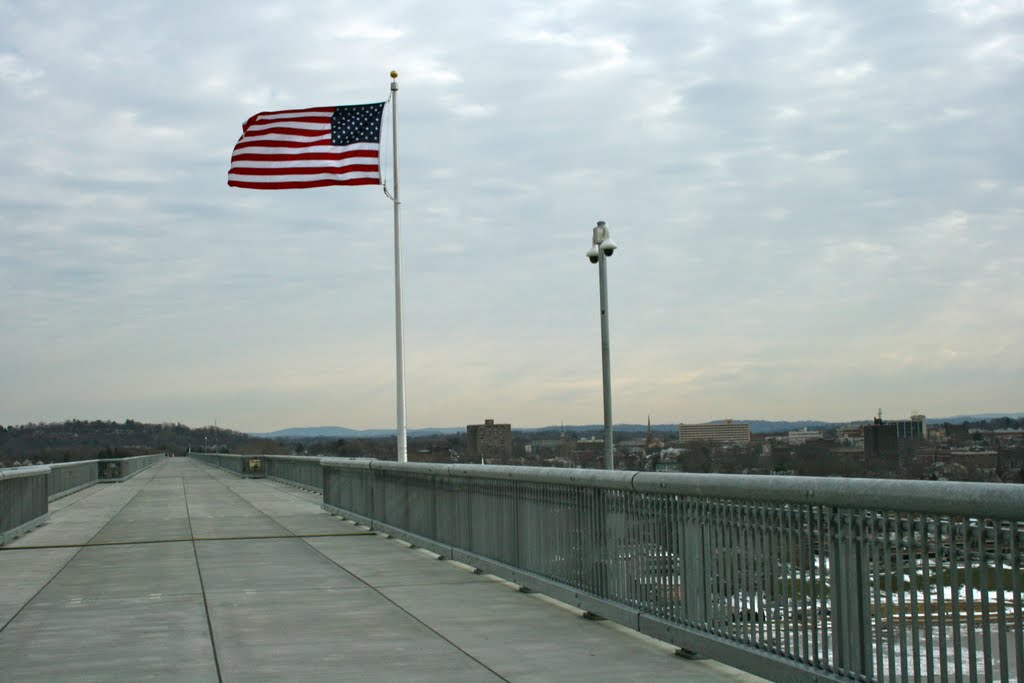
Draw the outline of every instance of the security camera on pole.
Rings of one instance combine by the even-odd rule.
[[[602,369],[604,402],[604,459],[605,469],[614,470],[614,456],[612,420],[610,364],[608,310],[607,289],[607,258],[612,256],[617,246],[611,238],[605,222],[600,220],[593,229],[592,247],[586,252],[590,262],[599,264],[599,277],[602,345]]]

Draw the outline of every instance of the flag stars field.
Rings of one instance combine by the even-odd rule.
[[[339,145],[347,145],[360,142],[375,142],[379,140],[383,103],[338,107],[332,117],[332,144]]]

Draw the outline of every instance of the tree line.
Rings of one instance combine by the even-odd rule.
[[[139,455],[156,452],[166,452],[184,456],[190,449],[251,454],[286,454],[292,452],[290,443],[279,440],[256,438],[240,432],[211,426],[192,428],[180,423],[151,424],[128,419],[123,422],[96,420],[89,421],[73,419],[62,422],[48,423],[31,423],[15,426],[0,426],[0,466],[10,466],[15,461],[55,463]]]

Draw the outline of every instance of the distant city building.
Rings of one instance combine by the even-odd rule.
[[[893,421],[897,428],[897,437],[907,439],[928,439],[927,423],[924,415],[912,415],[909,420],[897,420]]]
[[[788,442],[792,445],[797,445],[807,443],[808,441],[821,440],[825,437],[821,430],[811,430],[804,428],[800,430],[790,431],[788,434]]]
[[[594,468],[602,466],[604,451],[604,438],[580,438],[575,444],[574,461],[577,466]]]
[[[467,449],[467,459],[472,462],[482,462],[493,461],[506,462],[511,458],[512,450],[512,433],[510,424],[495,424],[493,419],[486,419],[483,425],[467,425],[468,442]]]
[[[679,442],[684,443],[698,441],[707,441],[719,443],[725,443],[748,444],[751,439],[749,424],[727,420],[723,423],[703,424],[679,424]]]
[[[542,461],[561,463],[563,465],[573,462],[575,455],[575,440],[567,438],[563,435],[560,439],[551,439],[535,440],[525,446],[526,453]]]
[[[914,415],[908,420],[883,421],[880,416],[875,418],[872,424],[863,426],[864,448],[864,455],[869,461],[873,459],[884,459],[896,462],[905,462],[908,457],[913,456],[919,443],[925,440],[927,436],[926,421],[924,415]]]
[[[993,430],[989,434],[994,438],[1004,445],[1007,444],[1024,441],[1024,429],[1014,429],[1006,428]]]
[[[840,444],[845,447],[858,448],[863,451],[864,438],[862,425],[848,426],[842,427],[837,430],[837,439]]]
[[[884,459],[894,461],[898,461],[900,453],[899,443],[895,424],[885,423],[879,418],[875,418],[874,423],[863,427],[864,449],[865,457],[869,460]]]
[[[999,452],[992,450],[978,450],[970,448],[955,448],[951,450],[951,459],[954,461],[971,468],[979,469],[996,470],[999,464]]]

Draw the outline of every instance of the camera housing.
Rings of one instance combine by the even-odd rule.
[[[591,263],[596,264],[600,262],[602,254],[606,258],[611,257],[617,248],[617,244],[611,239],[609,230],[605,221],[598,221],[596,226],[593,228],[592,245],[586,254]]]

